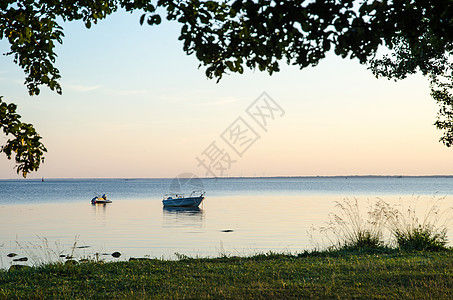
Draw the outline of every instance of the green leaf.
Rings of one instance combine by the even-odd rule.
[[[140,22],[139,20],[141,26],[142,25],[143,25],[146,15],[147,14],[142,14],[140,18]]]
[[[225,63],[230,70],[234,72],[235,70],[236,72],[236,69],[233,63],[234,62],[229,61],[226,61]]]

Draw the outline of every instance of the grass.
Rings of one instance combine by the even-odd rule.
[[[434,198],[426,207],[424,215],[419,216],[419,212],[414,207],[417,203],[417,199],[412,199],[408,208],[401,205],[392,206],[380,199],[369,205],[367,210],[360,209],[357,199],[345,199],[341,202],[337,202],[336,207],[339,212],[330,214],[330,220],[326,226],[320,228],[320,232],[328,238],[333,249],[365,250],[370,249],[391,248],[396,247],[405,251],[439,251],[447,249],[447,230],[453,219],[453,208],[440,209],[440,204],[445,198]],[[386,241],[384,237],[386,232],[391,238]]]
[[[336,249],[347,249],[351,250],[358,249],[377,249],[386,247],[383,238],[383,231],[385,227],[386,216],[383,211],[384,207],[379,202],[372,204],[368,203],[368,208],[365,212],[360,209],[358,200],[354,198],[353,200],[347,198],[340,202],[336,202],[335,208],[338,212],[329,214],[330,220],[326,226],[320,228],[320,233],[327,237],[331,248]]]
[[[185,299],[211,298],[216,299],[257,299],[320,298],[324,299],[339,298],[408,298],[413,299],[432,298],[445,299],[453,297],[453,251],[431,252],[400,252],[395,249],[391,252],[378,254],[358,254],[354,252],[341,251],[307,252],[298,256],[271,253],[245,257],[225,257],[208,259],[196,258],[187,258],[176,261],[169,261],[156,259],[140,261],[102,263],[92,262],[73,264],[57,263],[23,269],[9,271],[0,271],[0,299],[110,299],[114,298]]]
[[[405,208],[401,207],[392,207],[385,202],[381,201],[382,206],[385,207],[386,223],[389,230],[395,239],[396,245],[403,250],[408,251],[420,251],[424,250],[429,251],[437,251],[445,249],[447,244],[447,231],[453,218],[453,211],[451,206],[445,209],[440,209],[440,204],[445,198],[434,199],[426,206],[424,215],[418,215],[414,204],[418,201],[411,201],[411,205]]]
[[[404,250],[414,250],[419,251],[423,250],[432,251],[437,251],[441,250],[445,248],[447,243],[446,230],[437,231],[433,226],[424,226],[420,225],[413,228],[408,232],[400,231],[396,231],[395,235],[398,246]]]

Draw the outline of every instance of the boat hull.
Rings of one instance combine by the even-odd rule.
[[[93,203],[91,204],[101,204],[112,203],[112,201],[110,200],[96,200],[91,202]]]
[[[203,201],[204,197],[200,196],[198,197],[192,197],[182,198],[168,199],[162,200],[164,207],[198,207],[201,203]]]

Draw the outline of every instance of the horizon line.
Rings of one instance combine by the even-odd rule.
[[[283,178],[453,178],[453,174],[449,175],[293,175],[295,176],[288,175],[266,176],[234,176],[212,177],[197,177],[201,179],[260,179]],[[99,180],[111,179],[114,180],[129,180],[152,179],[173,179],[178,176],[172,177],[44,177],[40,177],[22,178],[0,178],[0,180],[43,180],[63,180],[61,179],[69,180],[74,179]],[[181,177],[184,178],[189,178],[187,177]]]

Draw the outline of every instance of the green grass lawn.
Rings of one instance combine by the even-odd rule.
[[[0,271],[0,299],[49,298],[67,299],[126,298],[176,298],[211,298],[215,299],[230,298],[238,299],[245,298],[364,298],[408,298],[412,299],[431,298],[453,298],[453,251],[433,252],[402,253],[395,250],[376,254],[362,254],[355,252],[316,252],[298,256],[273,254],[248,257],[227,257],[208,259],[182,259],[177,261],[159,260],[102,263],[92,262],[73,264],[53,264],[37,267],[6,271]]]

